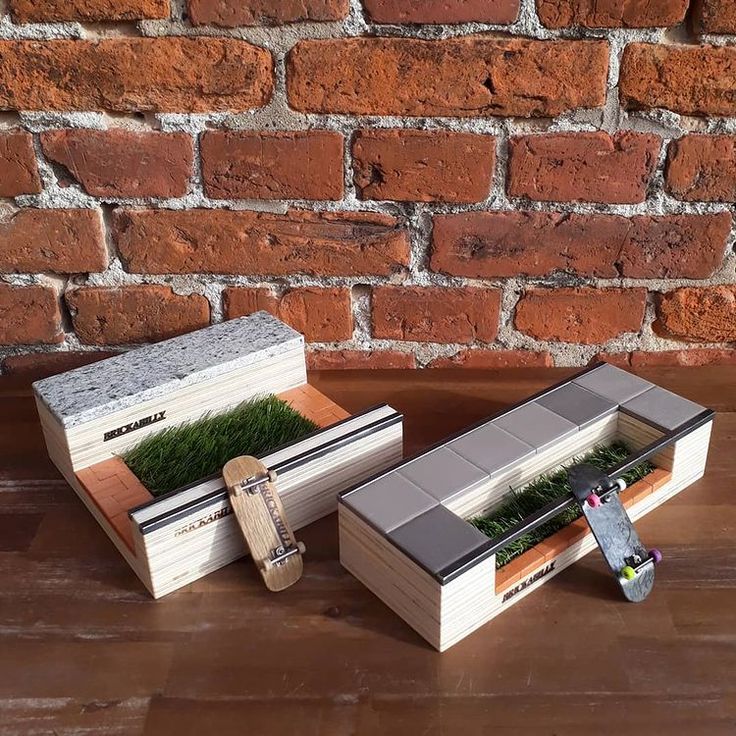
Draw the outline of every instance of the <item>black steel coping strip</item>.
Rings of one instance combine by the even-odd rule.
[[[317,429],[312,432],[297,439],[283,444],[270,452],[269,454],[273,454],[284,450],[298,443],[303,442],[320,434],[328,430],[331,430],[348,422],[366,415],[378,409],[389,406],[386,402],[373,405],[359,412],[326,427]],[[136,513],[155,505],[180,493],[198,486],[215,479],[221,474],[219,473],[214,473],[154,498],[128,510],[128,514],[131,518]]]
[[[494,420],[499,418],[524,405],[532,402],[566,385],[576,379],[607,364],[603,361],[598,361],[579,372],[528,397],[522,401],[501,410],[447,437],[407,458],[403,459],[386,469],[375,474],[355,485],[339,493],[338,497],[340,501],[363,486],[398,469],[419,458],[477,429]]]
[[[356,430],[344,436],[315,448],[292,459],[274,465],[270,469],[280,472],[293,469],[347,446],[363,438],[401,422],[404,416],[397,412]],[[228,495],[223,486],[213,490],[207,494],[186,504],[169,510],[158,516],[138,524],[141,534],[145,535],[170,525],[200,509],[220,500],[224,500]]]
[[[475,565],[546,522],[576,502],[572,495],[558,497],[514,526],[503,534],[490,540],[490,545],[452,563],[434,576],[441,584],[445,584]],[[656,454],[669,445],[694,431],[713,419],[715,411],[707,409],[673,430],[665,431],[664,435],[636,452],[631,454],[621,462],[606,472],[612,478],[620,477],[632,468]],[[631,416],[637,415],[627,412]]]

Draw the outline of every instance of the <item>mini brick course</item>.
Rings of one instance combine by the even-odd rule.
[[[15,288],[2,296],[13,326],[0,335],[0,362],[18,355],[143,342],[250,311],[254,303],[293,324],[307,336],[310,366],[321,367],[487,368],[585,365],[598,353],[666,365],[729,364],[732,332],[710,305],[724,303],[736,281],[733,210],[736,199],[736,9],[728,0],[229,0],[8,0],[0,14],[0,113],[0,280]],[[26,309],[29,286],[43,290],[45,314],[60,313],[57,324],[15,318]],[[96,290],[81,312],[70,307],[87,288]],[[690,317],[678,306],[687,294]]]

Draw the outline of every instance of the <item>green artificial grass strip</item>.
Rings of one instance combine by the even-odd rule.
[[[274,395],[245,401],[231,410],[218,414],[207,415],[196,421],[169,428],[148,437],[122,455],[124,462],[154,496],[161,495],[221,471],[227,461],[241,455],[263,456],[282,445],[300,438],[317,429],[318,425],[305,417]]]
[[[554,499],[572,492],[565,468],[550,474],[540,476],[523,488],[512,491],[511,495],[488,516],[471,519],[471,523],[489,538],[496,538]],[[500,568],[581,516],[579,506],[573,505],[533,531],[521,537],[496,553],[496,569]],[[608,446],[597,446],[588,453],[571,460],[567,465],[586,463],[606,471],[630,455],[630,449],[622,442],[618,441]],[[655,466],[644,461],[623,476],[628,487],[651,472]]]

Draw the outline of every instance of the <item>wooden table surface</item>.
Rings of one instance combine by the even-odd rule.
[[[27,381],[17,377],[0,379],[0,440],[3,444],[0,495],[0,734],[287,734],[310,735],[519,734],[678,734],[736,734],[736,518],[735,491],[736,370],[716,368],[642,370],[642,376],[718,411],[706,477],[636,524],[644,542],[665,552],[653,594],[644,604],[624,603],[596,551],[444,654],[438,654],[339,565],[335,514],[307,528],[301,534],[308,547],[303,581],[282,594],[267,593],[248,559],[241,560],[159,601],[153,601],[46,456]],[[410,453],[570,374],[565,368],[502,371],[394,371],[314,373],[312,383],[351,411],[385,400],[405,413],[406,450]]]

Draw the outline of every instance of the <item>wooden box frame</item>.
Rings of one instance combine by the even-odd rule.
[[[214,475],[154,499],[118,455],[164,426],[176,426],[214,411],[224,411],[253,396],[274,393],[316,422],[320,429],[259,459],[278,473],[277,487],[293,529],[300,528],[336,510],[338,492],[395,463],[402,457],[402,416],[385,403],[351,416],[307,382],[303,337],[264,312],[246,318],[282,331],[283,341],[276,340],[247,370],[228,370],[199,383],[185,376],[185,381],[122,408],[116,406],[97,412],[95,418],[70,428],[63,425],[50,397],[52,392],[58,404],[69,405],[69,397],[64,395],[65,381],[78,386],[80,375],[95,376],[101,365],[124,359],[123,355],[34,383],[34,391],[49,456],[154,598],[161,597],[247,554],[247,547],[236,524],[222,478]],[[146,351],[155,347],[158,355],[184,347],[195,333],[132,351],[139,362],[145,362]],[[106,439],[116,428],[134,425],[134,430]],[[141,417],[155,417],[162,412],[166,420],[141,423]],[[233,330],[233,321],[204,330]]]
[[[442,446],[545,395],[600,367],[600,363],[488,419],[341,494],[339,509],[340,557],[342,565],[399,615],[435,648],[442,652],[513,605],[597,546],[584,518],[580,518],[496,571],[495,551],[505,546],[490,540],[472,554],[454,561],[441,571],[432,571],[397,544],[382,530],[350,506],[350,495]],[[627,468],[648,458],[656,470],[621,494],[632,521],[638,519],[703,476],[705,468],[714,412],[703,410],[673,431],[656,426],[621,409],[580,431],[482,487],[453,498],[444,507],[464,520],[491,510],[511,489],[520,488],[536,477],[561,467],[597,444],[623,439],[632,449]]]

